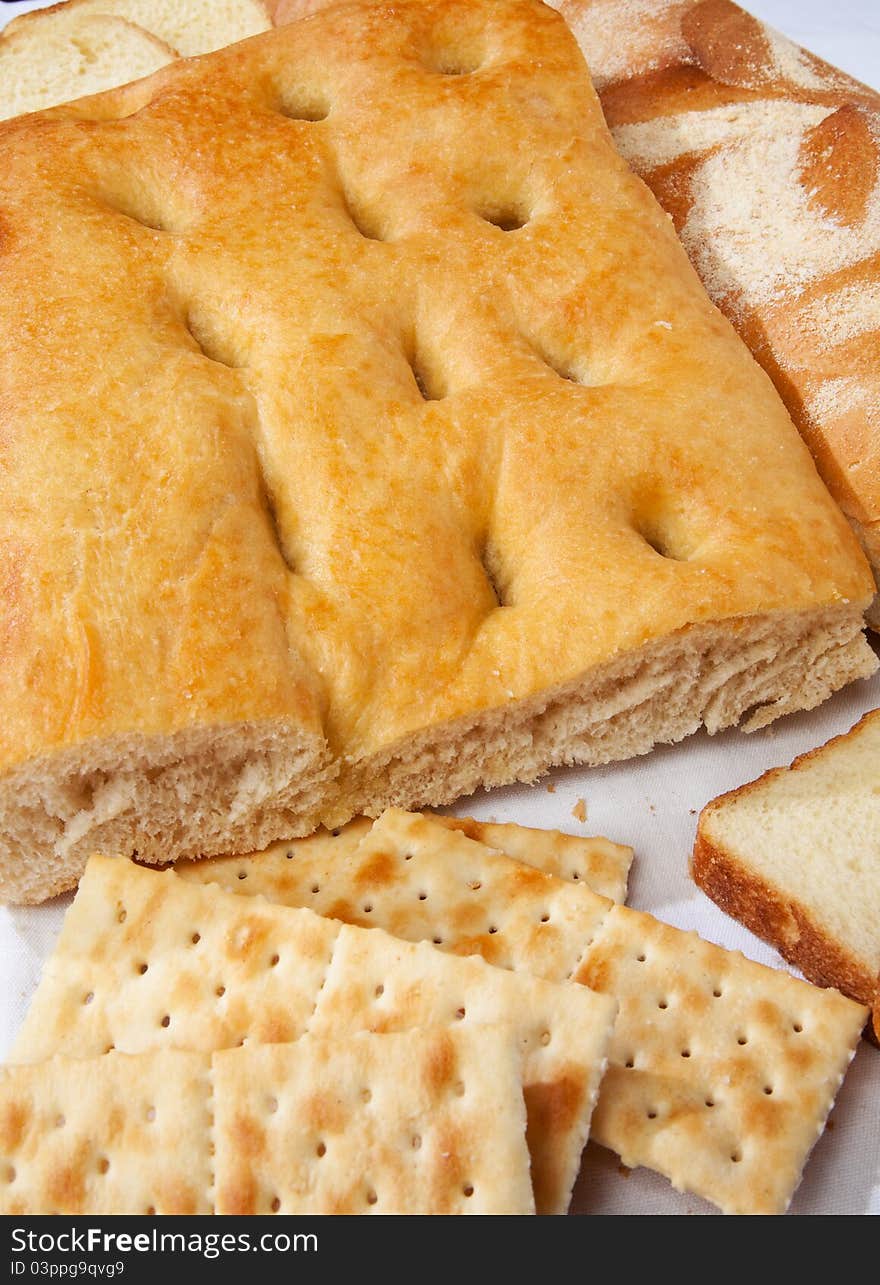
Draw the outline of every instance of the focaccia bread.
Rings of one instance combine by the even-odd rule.
[[[567,17],[591,68],[617,146],[674,218],[677,230],[711,297],[730,319],[772,379],[813,454],[822,475],[858,533],[878,575],[880,565],[880,96],[758,21],[729,0],[551,0]],[[868,620],[880,628],[880,603],[876,600]]]
[[[813,454],[823,477],[850,520],[880,576],[880,213],[880,95],[782,36],[728,0],[548,0],[566,19],[583,52],[617,146],[675,221],[676,228],[712,299],[729,318],[772,379]],[[276,0],[270,6],[276,23],[288,22],[340,0]],[[869,622],[880,629],[879,598],[868,613]]]
[[[0,126],[0,327],[12,337],[0,356],[2,646],[0,763],[0,895],[32,902],[72,885],[95,848],[134,853],[147,862],[251,849],[389,805],[442,804],[478,786],[533,779],[553,763],[611,761],[748,715],[749,728],[815,703],[877,665],[860,628],[873,589],[868,567],[771,385],[703,292],[666,217],[614,150],[581,57],[560,16],[530,0],[345,5],[200,59],[184,60],[133,86]]]

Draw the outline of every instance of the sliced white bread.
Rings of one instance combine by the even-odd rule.
[[[136,24],[159,38],[185,57],[206,53],[256,34],[269,30],[271,25],[266,7],[260,0],[174,0],[69,0],[48,9],[22,15],[10,24],[10,31],[21,30],[43,20],[38,24],[47,32],[59,14],[74,14],[78,16],[111,15]],[[126,77],[121,75],[112,85],[125,83]]]
[[[15,20],[0,38],[0,120],[71,101],[149,75],[176,59],[175,50],[151,33],[118,16],[76,12],[72,6],[62,6],[49,11],[36,11]]]
[[[692,875],[699,886],[722,908],[776,948],[810,980],[824,986],[834,986],[852,998],[874,1006],[874,1024],[880,1032],[880,720],[880,709],[865,716],[850,732],[795,760],[789,768],[778,768],[708,804],[700,817],[692,862]]]

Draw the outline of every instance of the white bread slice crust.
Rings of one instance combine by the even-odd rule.
[[[58,105],[151,75],[177,58],[175,50],[156,36],[121,17],[95,13],[80,14],[66,4],[53,10],[28,13],[15,20],[0,38],[0,120]]]
[[[21,15],[8,25],[11,33],[29,28],[37,17],[44,20],[39,26],[45,34],[60,16],[82,18],[110,15],[135,24],[167,44],[184,57],[206,53],[268,30],[271,26],[266,8],[260,0],[163,0],[69,0],[45,10]],[[116,86],[136,77],[121,76],[101,87]]]
[[[835,987],[860,1002],[874,1006],[874,1021],[877,1026],[880,967],[880,709],[865,716],[851,731],[794,760],[790,767],[778,768],[708,804],[700,816],[691,870],[696,883],[724,910],[775,947],[813,983]]]

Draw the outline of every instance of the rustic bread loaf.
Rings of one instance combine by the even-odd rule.
[[[778,768],[708,804],[700,818],[691,868],[696,882],[722,908],[774,946],[812,981],[835,988],[864,1004],[874,1005],[876,1026],[880,1014],[880,710],[866,715],[850,732],[795,760],[789,768]]]
[[[0,127],[0,326],[17,341],[3,348],[0,421],[5,477],[0,513],[4,663],[0,670],[0,895],[34,901],[72,885],[95,848],[136,854],[148,862],[250,849],[387,807],[446,803],[478,786],[533,779],[553,763],[605,762],[746,717],[750,728],[816,702],[877,666],[860,626],[873,589],[868,567],[769,381],[704,294],[663,212],[614,151],[576,44],[558,15],[530,0],[447,0],[443,3],[350,4],[199,59],[181,60],[149,80]]]

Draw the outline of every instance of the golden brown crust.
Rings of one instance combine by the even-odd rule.
[[[603,108],[619,147],[674,217],[683,241],[711,294],[773,378],[833,494],[851,518],[864,524],[880,520],[880,425],[877,420],[880,327],[872,301],[880,284],[880,94],[784,39],[729,0],[668,0],[655,8],[647,35],[631,6],[609,4],[607,0],[557,0],[581,44],[599,84]],[[742,245],[752,237],[757,261],[779,266],[777,280],[762,284],[742,261]],[[752,171],[762,171],[754,202],[774,209],[773,219],[761,224],[745,189]],[[676,141],[661,136],[664,121],[674,128]],[[837,231],[823,243],[823,228]]]
[[[709,837],[713,815],[758,790],[763,790],[790,774],[806,771],[839,744],[852,742],[862,730],[880,722],[880,711],[870,711],[850,730],[799,756],[788,766],[778,767],[708,803],[700,815],[691,862],[691,873],[696,883],[719,907],[773,946],[809,980],[821,986],[833,986],[852,999],[869,1006],[878,1005],[878,977],[846,943],[832,936],[798,898],[747,866],[735,853]]]
[[[796,901],[740,863],[730,854],[715,846],[698,830],[691,860],[691,872],[695,882],[721,909],[778,950],[785,959],[799,969],[809,981],[824,987],[833,986],[852,999],[870,1007],[876,1000],[876,979],[865,970],[860,960],[827,934]]]

